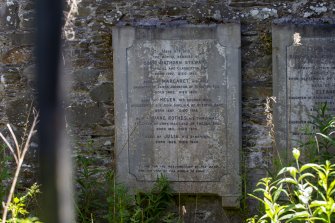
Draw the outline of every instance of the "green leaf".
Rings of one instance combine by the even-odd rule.
[[[333,180],[329,186],[327,192],[327,194],[331,196],[334,192],[335,182],[335,180]]]
[[[300,203],[296,204],[293,204],[288,206],[289,209],[298,209],[296,210],[301,209],[306,209],[305,205],[304,205]]]
[[[287,206],[285,211],[290,213],[284,215],[279,218],[279,220],[285,220],[290,219],[290,220],[286,222],[288,222],[292,220],[292,219],[301,218],[307,218],[305,217],[310,215],[309,214],[306,210],[296,212],[298,211],[294,210],[296,209],[296,205],[290,205],[288,206]],[[301,205],[300,204],[298,209],[305,209],[305,207]],[[300,207],[301,206],[303,207]]]
[[[311,208],[316,207],[324,206],[328,204],[327,203],[326,201],[314,200],[313,200],[310,205]]]
[[[290,178],[285,178],[281,179],[278,183],[279,184],[285,183],[289,183],[297,185],[298,184],[294,179]]]
[[[274,192],[273,200],[276,201],[277,201],[277,200],[279,197],[282,191],[285,191],[281,188],[283,188],[282,184],[281,184],[278,189]]]
[[[319,217],[311,217],[309,218],[310,222],[314,223],[315,222],[321,221],[329,223],[330,222],[326,219]]]
[[[298,179],[298,182],[301,182],[304,178],[308,177],[312,177],[315,178],[315,176],[311,173],[304,173],[303,175],[302,173]]]
[[[303,211],[299,212],[295,212],[290,219],[291,220],[286,221],[288,222],[291,222],[297,220],[305,220],[310,216],[308,212],[309,211]]]
[[[281,169],[277,175],[278,176],[286,172],[289,172],[291,175],[298,172],[298,170],[294,167],[285,167]]]
[[[321,136],[327,140],[328,141],[332,143],[333,144],[335,144],[335,140],[332,138],[324,134],[320,133],[316,133],[316,134]]]
[[[306,164],[305,164],[300,168],[300,172],[302,172],[310,168],[314,168],[319,169],[320,167],[318,164],[310,163]]]
[[[277,220],[281,220],[280,221],[289,219],[293,218],[294,213],[293,215],[293,213],[289,213],[289,214],[284,215]]]

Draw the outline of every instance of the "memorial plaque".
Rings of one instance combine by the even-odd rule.
[[[116,27],[113,31],[114,65],[116,122],[116,151],[117,171],[119,179],[127,184],[132,190],[149,188],[159,175],[164,175],[170,180],[175,191],[181,193],[200,193],[217,194],[223,197],[223,205],[229,207],[238,206],[240,193],[239,160],[239,152],[241,144],[240,121],[240,31],[239,24],[232,23],[223,25],[167,27]]]
[[[299,145],[299,141],[304,141],[307,137],[303,130],[311,121],[311,115],[316,115],[316,109],[327,102],[330,114],[335,114],[335,28],[332,21],[309,21],[297,20],[290,22],[283,20],[279,20],[274,23],[272,32],[273,38],[273,71],[274,77],[273,82],[274,94],[277,98],[274,114],[276,139],[276,145],[284,155],[293,148]]]

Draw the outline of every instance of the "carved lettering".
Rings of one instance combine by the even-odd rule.
[[[334,111],[335,105],[335,92],[334,88],[335,84],[335,68],[334,64],[335,60],[333,53],[335,45],[333,44],[325,44],[327,40],[326,38],[305,38],[303,46],[292,46],[288,47],[287,64],[288,65],[287,69],[288,105],[288,137],[290,141],[289,147],[297,146],[296,141],[303,140],[306,134],[304,133],[303,129],[306,125],[311,123],[310,119],[310,115],[315,115],[315,111],[317,107],[324,103],[327,103],[330,111]]]
[[[139,180],[153,180],[157,173],[166,173],[171,180],[198,181],[214,181],[222,177],[225,168],[225,152],[218,152],[222,146],[218,142],[225,143],[224,133],[226,126],[225,114],[227,105],[225,95],[226,90],[225,57],[217,52],[222,58],[223,66],[221,70],[220,78],[213,78],[208,68],[209,61],[212,57],[211,53],[218,44],[215,40],[200,40],[194,41],[182,40],[156,40],[158,41],[138,43],[134,48],[128,50],[130,57],[127,65],[131,67],[137,66],[141,77],[131,77],[129,87],[129,95],[130,123],[134,123],[130,128],[129,137],[134,144],[130,152],[131,156],[143,156],[138,166],[132,166],[131,171]],[[190,158],[191,154],[195,156]],[[220,50],[224,50],[223,46]]]

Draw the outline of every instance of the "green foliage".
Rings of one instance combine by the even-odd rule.
[[[324,104],[318,108],[315,116],[311,116],[311,124],[305,128],[303,133],[308,136],[306,141],[300,143],[302,155],[298,149],[293,149],[293,156],[295,164],[282,168],[276,176],[261,179],[257,185],[257,189],[250,196],[260,201],[263,207],[260,217],[256,216],[247,220],[250,223],[265,223],[269,222],[273,223],[286,222],[334,222],[335,218],[334,214],[335,210],[335,204],[334,200],[335,194],[335,165],[330,162],[333,157],[330,152],[335,146],[335,118],[331,116],[328,112],[327,104]]]
[[[80,154],[76,156],[76,163],[77,167],[76,176],[76,202],[77,218],[79,222],[84,223],[91,223],[93,219],[97,219],[98,214],[99,210],[103,210],[107,208],[107,206],[104,202],[100,202],[104,193],[104,188],[105,178],[104,180],[105,170],[98,166],[99,160],[97,156],[93,154],[92,143],[90,142],[86,145],[87,149],[86,153]]]
[[[37,217],[30,217],[32,218],[17,219],[15,221],[11,221],[12,219],[7,220],[6,222],[15,223],[43,223],[39,221]]]
[[[107,183],[108,187],[107,194],[107,198],[106,198],[108,206],[108,212],[105,216],[105,219],[110,223],[120,223],[129,222],[131,215],[133,201],[133,197],[128,194],[127,190],[124,185],[115,183],[115,177],[113,172],[111,172],[106,174]]]
[[[129,195],[125,187],[121,184],[116,184],[115,182],[114,175],[110,173],[109,177],[110,185],[112,185],[108,194],[107,200],[109,207],[109,211],[106,217],[109,223],[154,223],[159,222],[170,223],[174,223],[178,222],[177,217],[172,213],[166,210],[171,206],[173,199],[172,190],[166,177],[162,176],[159,177],[153,187],[149,192],[145,193],[137,193],[134,201],[134,197]]]
[[[2,144],[0,144],[0,186],[0,201],[6,200],[5,199],[5,197],[8,192],[8,188],[12,175],[10,171],[9,164],[11,160],[12,162],[12,157],[7,154],[5,150],[5,146]]]
[[[260,201],[263,205],[265,213],[259,218],[256,216],[247,220],[248,223],[260,223],[299,222],[325,222],[330,223],[335,221],[335,204],[334,200],[335,192],[335,165],[328,161],[324,164],[308,163],[301,166],[299,162],[300,154],[300,150],[294,149],[293,154],[295,161],[295,166],[284,167],[278,174],[278,179],[264,178],[257,184],[257,189],[250,196]],[[260,192],[260,196],[255,194]]]
[[[76,156],[76,164],[77,168],[76,175],[76,200],[77,220],[81,223],[103,222],[114,223],[123,223],[138,222],[140,223],[169,222],[177,223],[177,220],[174,214],[165,211],[173,201],[172,192],[168,180],[162,176],[158,178],[151,191],[147,193],[139,193],[135,196],[130,195],[124,185],[116,182],[114,173],[100,166],[103,161],[103,157],[100,157],[93,148],[93,143],[89,142],[81,146],[81,153]]]
[[[30,200],[34,199],[40,192],[39,187],[40,186],[35,183],[29,188],[25,194],[19,197],[14,197],[11,203],[9,204],[10,218],[6,220],[6,222],[11,223],[42,223],[35,217],[27,217],[28,214],[29,216],[28,205]]]
[[[135,208],[135,212],[131,218],[131,222],[152,223],[157,222],[160,220],[165,219],[165,223],[176,218],[170,213],[166,213],[166,210],[171,204],[173,196],[172,195],[172,190],[166,177],[162,176],[157,179],[157,181],[149,193],[138,193],[135,198],[136,203]]]
[[[15,223],[20,222],[41,222],[37,219],[39,218],[28,216],[28,209],[32,209],[33,204],[29,202],[40,192],[37,184],[32,185],[24,195],[15,196],[16,190],[19,180],[19,175],[26,155],[30,147],[31,139],[36,131],[35,131],[38,120],[38,115],[34,110],[34,119],[29,129],[28,127],[29,121],[29,114],[25,124],[24,135],[21,139],[22,140],[21,145],[19,145],[16,134],[10,124],[6,124],[13,142],[12,144],[0,131],[0,137],[6,146],[0,145],[1,149],[0,160],[1,167],[0,172],[0,183],[4,186],[0,186],[2,214],[1,222],[11,222]],[[16,166],[14,174],[10,171],[14,164],[10,162],[14,158]],[[9,157],[6,152],[11,153]]]

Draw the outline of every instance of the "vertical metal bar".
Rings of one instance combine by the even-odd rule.
[[[68,223],[73,222],[73,215],[71,205],[72,201],[71,192],[71,186],[72,182],[66,182],[70,175],[69,170],[71,159],[65,155],[64,141],[63,132],[65,128],[65,123],[64,112],[61,105],[60,82],[60,57],[61,33],[63,6],[63,0],[36,0],[37,14],[36,20],[37,24],[36,46],[38,101],[40,116],[40,120],[38,128],[40,144],[39,145],[40,171],[40,182],[42,185],[42,221],[46,223]]]

